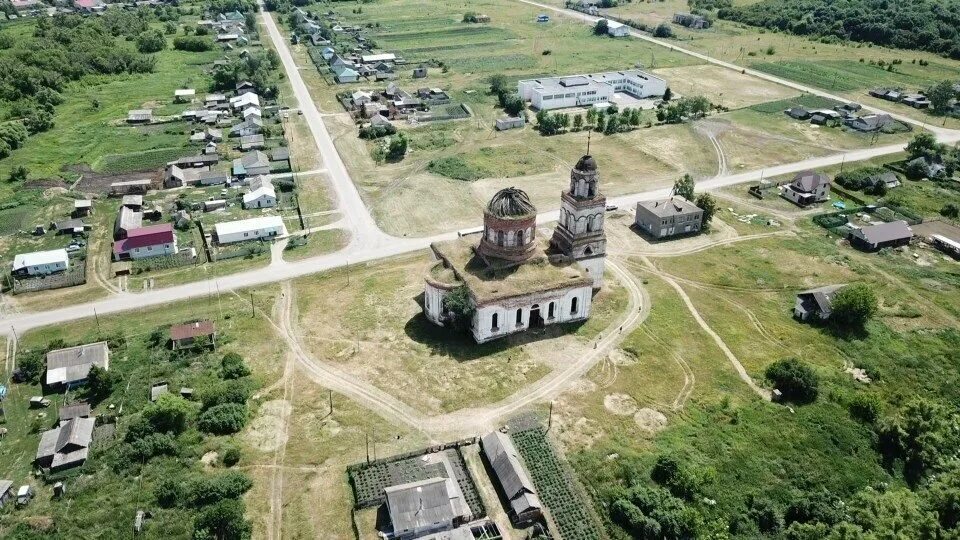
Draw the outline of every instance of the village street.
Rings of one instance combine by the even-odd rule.
[[[430,237],[412,238],[392,237],[380,230],[361,197],[335,147],[318,110],[295,63],[287,43],[269,12],[261,12],[269,36],[278,51],[285,72],[330,178],[345,229],[351,234],[350,243],[340,251],[293,262],[277,260],[267,270],[259,269],[245,271],[223,277],[137,293],[127,291],[113,292],[108,298],[45,311],[9,314],[1,319],[0,335],[9,335],[31,329],[94,316],[133,310],[209,295],[214,291],[226,292],[278,282],[332,269],[391,257],[427,248],[433,242],[457,237],[457,230]],[[759,180],[763,178],[869,159],[902,151],[906,145],[897,144],[850,151],[732,175],[720,175],[697,183],[698,190],[711,190]],[[640,201],[666,197],[670,190],[666,188],[611,198],[608,203],[628,209]],[[738,71],[744,68],[638,34],[641,39]],[[960,131],[938,128],[893,114],[898,119],[925,127],[936,134],[941,143],[954,143],[960,140]],[[837,99],[842,99],[819,90],[776,78],[762,73],[749,71],[753,75],[811,93]],[[569,15],[589,23],[596,18],[526,0],[518,0]],[[543,212],[538,217],[538,223],[547,223],[557,220],[559,210]]]

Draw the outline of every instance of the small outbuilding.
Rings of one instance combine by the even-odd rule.
[[[906,221],[900,220],[891,222],[867,226],[852,230],[848,237],[853,246],[868,251],[876,251],[884,248],[901,246],[909,244],[913,237],[913,232]]]
[[[55,471],[82,465],[88,457],[95,421],[91,418],[74,418],[53,429],[44,432],[41,437],[37,452],[35,461],[38,467]]]
[[[171,326],[169,331],[171,347],[174,350],[180,350],[208,344],[215,344],[216,334],[216,327],[214,322],[209,320],[201,320],[188,323]]]
[[[12,488],[13,482],[9,480],[2,479],[0,482],[0,508],[4,507],[12,499],[14,494]]]
[[[797,295],[794,310],[794,317],[801,321],[805,321],[813,319],[818,320],[827,320],[832,312],[832,302],[835,294],[846,285],[829,285],[800,292]]]
[[[140,109],[136,110],[129,110],[126,121],[131,124],[146,124],[152,122],[153,118],[152,110],[148,109]]]

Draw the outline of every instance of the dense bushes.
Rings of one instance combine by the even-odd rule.
[[[202,36],[179,36],[174,38],[173,45],[174,49],[189,52],[203,52],[212,50],[214,46],[214,42],[210,38]]]
[[[895,2],[871,0],[764,0],[754,4],[736,7],[723,7],[717,14],[721,18],[802,35],[847,39],[903,49],[919,49],[960,59],[960,0],[943,0],[936,2],[924,0],[902,0]]]
[[[777,361],[768,366],[765,372],[766,379],[772,382],[775,388],[781,392],[785,400],[801,403],[810,403],[816,399],[819,391],[819,380],[814,370],[804,363],[794,358],[790,358]]]
[[[862,329],[867,322],[876,312],[878,308],[878,301],[872,290],[867,284],[857,283],[845,287],[836,293],[831,305],[832,311],[829,321],[837,329],[843,331],[854,331]]]
[[[395,127],[391,124],[386,124],[384,125],[379,125],[375,126],[371,125],[362,127],[359,131],[359,137],[362,139],[372,140],[395,134],[397,131]]]
[[[166,39],[164,34],[161,30],[151,29],[153,30],[148,30],[138,35],[136,41],[138,50],[142,53],[154,53],[163,50],[166,46]]]
[[[213,407],[201,413],[198,422],[198,428],[206,432],[221,435],[235,433],[242,429],[246,421],[246,406],[233,403],[225,403]]]
[[[238,354],[234,352],[229,352],[222,357],[221,364],[221,374],[224,379],[238,379],[246,376],[251,373],[245,364],[243,358]]]

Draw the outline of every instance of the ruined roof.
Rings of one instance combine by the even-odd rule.
[[[810,299],[816,307],[818,312],[828,316],[832,311],[832,302],[836,293],[846,285],[830,285],[799,292],[797,295],[802,301],[802,307],[807,311],[812,311],[813,306],[804,300]]]
[[[591,155],[587,154],[587,155],[582,156],[575,166],[576,170],[587,172],[597,171],[597,165],[595,159]]]
[[[477,305],[481,305],[504,298],[539,294],[549,291],[585,286],[592,286],[592,281],[577,263],[551,262],[545,254],[548,240],[542,239],[536,252],[530,260],[520,265],[498,266],[487,262],[475,253],[476,246],[468,236],[443,242],[438,242],[431,245],[433,250],[451,269],[458,280],[462,281],[469,290]]]
[[[524,191],[514,187],[499,190],[491,199],[487,207],[487,212],[495,217],[508,219],[525,218],[536,214],[536,209],[530,200],[528,195]]]

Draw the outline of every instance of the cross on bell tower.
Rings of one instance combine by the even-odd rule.
[[[588,132],[588,153],[579,160],[571,172],[569,189],[561,194],[560,218],[551,240],[552,246],[558,251],[578,262],[593,279],[595,289],[602,287],[606,250],[606,241],[604,226],[606,199],[599,189],[599,176],[596,161],[589,153],[590,137]]]

